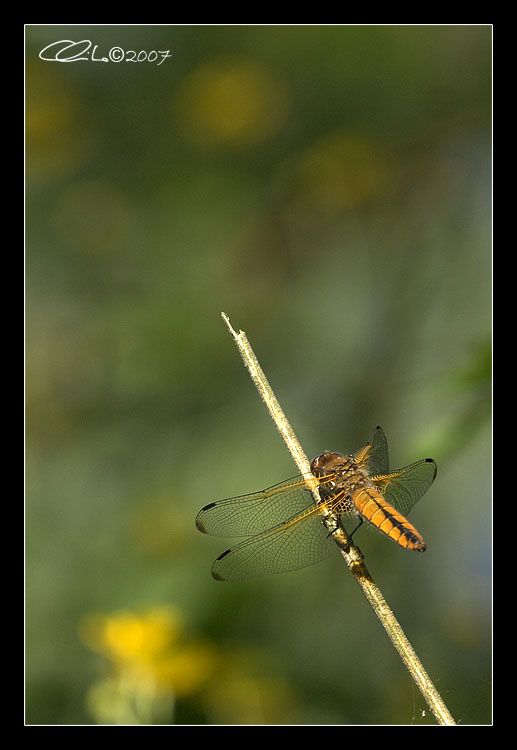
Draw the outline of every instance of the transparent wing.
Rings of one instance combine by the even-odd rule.
[[[431,485],[436,477],[437,467],[433,459],[423,459],[396,471],[371,477],[385,499],[402,514],[406,516]]]
[[[264,533],[255,536],[222,553],[212,565],[212,576],[217,580],[246,580],[272,574],[291,571],[320,562],[339,550],[337,546],[322,522],[322,517],[315,505],[311,505],[293,518]]]
[[[383,475],[389,473],[388,443],[383,429],[379,426],[377,426],[371,436],[367,443],[354,453],[354,459],[361,467],[366,469],[370,475]]]
[[[259,492],[226,499],[206,505],[196,516],[196,527],[204,533],[217,536],[251,536],[261,533],[286,521],[310,506],[312,496],[301,474],[290,479]]]

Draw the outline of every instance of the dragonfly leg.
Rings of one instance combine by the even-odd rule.
[[[360,516],[357,524],[355,528],[349,533],[348,534],[351,540],[353,536],[358,530],[361,526],[363,522],[363,518]]]
[[[357,524],[354,529],[350,532],[344,530],[348,538],[348,543],[346,549],[348,553],[352,544],[352,538],[354,534],[355,534],[362,524],[364,519],[360,516]]]
[[[327,538],[333,535],[337,531],[343,531],[348,539],[345,549],[343,550],[348,553],[352,544],[352,537],[357,531],[363,523],[363,518],[359,516],[358,522],[354,529],[350,532],[343,528],[340,522],[338,521],[334,528],[330,528],[330,530],[328,525],[327,528],[329,531]]]
[[[349,543],[348,546],[349,548],[352,543],[352,538],[353,536],[358,530],[361,526],[363,522],[363,518],[360,516],[357,524],[354,529],[350,532],[346,531],[346,533],[349,539]]]

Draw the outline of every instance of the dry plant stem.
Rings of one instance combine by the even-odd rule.
[[[349,568],[383,626],[439,724],[446,725],[455,725],[454,721],[438,692],[423,667],[390,608],[367,570],[362,554],[340,527],[336,530],[335,520],[330,516],[321,518],[333,535]],[[243,331],[235,332],[226,313],[221,313],[236,344],[253,381],[270,413],[300,472],[308,476],[310,485],[310,464],[271,388]],[[319,499],[316,480],[311,488],[314,499]]]

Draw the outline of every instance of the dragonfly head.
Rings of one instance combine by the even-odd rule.
[[[336,452],[324,452],[314,458],[311,462],[310,466],[312,474],[316,477],[319,478],[332,474],[342,467],[344,462],[347,460],[344,455]]]

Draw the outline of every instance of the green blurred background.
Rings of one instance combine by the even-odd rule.
[[[309,569],[246,583],[217,583],[210,578],[210,564],[230,541],[203,536],[193,527],[196,510],[212,500],[259,489],[296,473],[295,467],[247,375],[219,312],[246,333],[309,458],[325,449],[352,452],[381,424],[388,435],[393,468],[429,455],[438,460],[438,480],[410,516],[429,545],[425,555],[410,554],[363,528],[356,537],[371,571],[456,720],[466,725],[491,722],[491,27],[481,26],[135,26],[28,26],[26,30],[26,416],[26,721],[31,724],[433,724],[432,716],[339,556]],[[49,43],[90,39],[97,59],[113,49],[171,53],[152,62],[48,61],[38,55]]]

